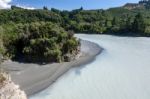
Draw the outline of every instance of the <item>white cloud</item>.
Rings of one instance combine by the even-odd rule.
[[[20,5],[16,5],[16,6],[24,9],[32,10],[36,9],[34,7],[24,6]]]
[[[9,3],[13,0],[0,0],[0,9],[7,9],[11,8],[11,5]]]
[[[13,1],[11,0],[0,0],[0,9],[10,9],[11,8],[11,4],[9,4]],[[15,6],[25,9],[34,10],[36,8],[27,6],[19,5],[19,4]]]

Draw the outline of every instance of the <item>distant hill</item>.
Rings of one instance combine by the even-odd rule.
[[[150,7],[150,0],[143,0],[139,1],[139,3],[128,3],[123,6],[123,8],[130,10],[134,9],[138,9],[136,8],[141,9],[149,9]]]
[[[146,7],[142,4],[134,3],[128,3],[124,5],[123,8],[130,10],[138,8],[144,8]]]

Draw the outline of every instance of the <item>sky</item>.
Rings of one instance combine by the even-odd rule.
[[[136,3],[140,0],[0,0],[0,8],[10,8],[11,5],[15,5],[25,8],[32,9],[36,8],[40,9],[38,8],[43,8],[43,6],[47,6],[49,8],[56,8],[62,10],[70,10],[80,8],[81,6],[85,9],[102,9],[100,8],[106,9],[112,7],[116,7],[124,5],[126,3]]]

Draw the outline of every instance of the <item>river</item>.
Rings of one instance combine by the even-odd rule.
[[[98,44],[105,49],[104,50],[100,55],[99,54],[93,62],[84,66],[72,69],[65,74],[59,79],[51,86],[43,91],[29,98],[32,99],[150,99],[150,44],[150,38],[142,37],[120,37],[108,35],[92,35],[78,34],[76,36],[82,39],[94,42]]]

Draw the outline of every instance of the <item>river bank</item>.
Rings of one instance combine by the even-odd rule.
[[[102,48],[98,47],[100,46],[96,44],[88,41],[85,41],[81,40],[81,56],[77,59],[73,61],[69,62],[59,63],[55,63],[43,65],[36,64],[22,63],[9,61],[2,63],[1,67],[3,68],[11,74],[12,79],[16,84],[20,85],[20,88],[25,91],[28,96],[32,95],[40,91],[41,91],[46,88],[57,80],[57,79],[71,68],[75,66],[79,66],[84,65],[94,60],[97,55],[102,51]]]

